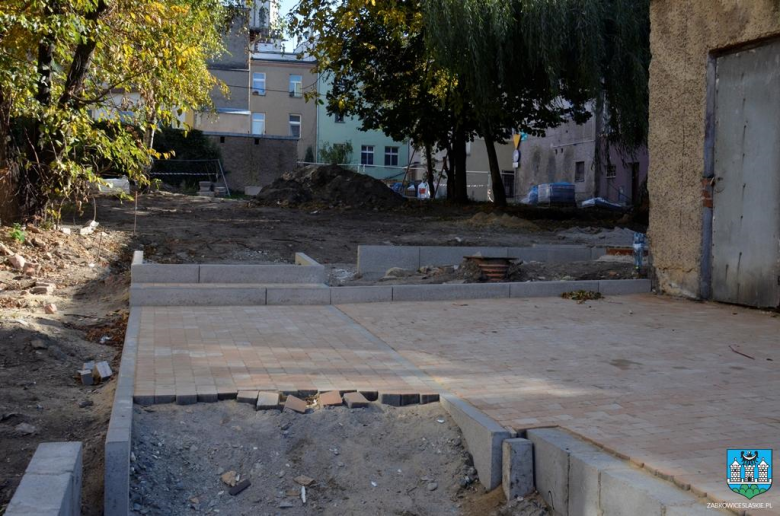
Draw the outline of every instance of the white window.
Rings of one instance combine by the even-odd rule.
[[[302,80],[303,80],[301,75],[295,75],[291,74],[289,77],[289,91],[291,97],[302,97],[302,92],[303,87]]]
[[[297,138],[300,138],[301,134],[301,115],[293,114],[289,114],[289,122],[290,136]]]
[[[252,74],[252,93],[259,95],[265,95],[266,91],[266,73],[256,72]]]
[[[265,113],[252,113],[252,134],[257,135],[265,135]]]
[[[398,160],[399,154],[398,156],[399,148],[397,147],[391,147],[387,146],[389,147],[385,147],[385,157],[384,162],[385,166],[398,166]]]
[[[374,165],[374,145],[361,145],[361,165]]]

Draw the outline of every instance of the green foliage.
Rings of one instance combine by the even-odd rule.
[[[0,114],[0,136],[15,132],[22,137],[11,141],[0,138],[0,157],[14,160],[20,171],[25,216],[41,215],[54,201],[82,203],[88,192],[88,185],[109,170],[119,170],[139,184],[146,184],[145,171],[155,153],[150,144],[157,126],[177,125],[182,112],[210,106],[209,91],[218,84],[206,64],[223,50],[221,34],[232,10],[220,0],[41,0],[4,0],[0,6]]]
[[[307,163],[313,163],[315,160],[314,151],[312,147],[313,146],[308,146],[305,153],[304,161]]]
[[[26,233],[20,224],[15,223],[9,231],[9,237],[18,242],[23,244],[26,239]]]
[[[732,491],[745,497],[751,499],[758,495],[763,493],[768,490],[764,488],[759,488],[758,485],[751,485],[743,484],[738,488],[732,488]]]
[[[329,142],[324,142],[319,152],[319,161],[323,163],[341,165],[351,163],[353,148],[351,141],[349,141],[342,143],[336,143],[331,145]]]
[[[153,147],[156,153],[161,154],[170,154],[169,160],[214,160],[221,159],[221,152],[218,146],[200,130],[192,130],[186,131],[170,127],[166,127],[157,133],[155,137]]]

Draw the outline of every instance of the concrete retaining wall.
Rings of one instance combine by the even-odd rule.
[[[82,460],[82,442],[61,442],[59,443],[43,443],[38,446],[15,493],[4,514],[8,516],[77,516],[81,514]]]
[[[249,285],[229,284],[132,284],[130,290],[130,306],[241,306],[272,305],[318,305],[382,302],[421,301],[546,297],[555,297],[567,292],[578,290],[600,291],[606,295],[638,294],[651,292],[650,280],[634,280],[573,281],[543,282],[450,284],[343,287],[331,287],[321,284],[292,284],[280,285],[258,284]]]
[[[383,276],[388,269],[395,267],[412,270],[416,270],[424,266],[450,266],[460,264],[465,256],[480,253],[484,256],[495,257],[516,258],[525,261],[535,261],[557,263],[594,260],[606,254],[606,248],[569,245],[535,246],[531,247],[484,247],[416,246],[370,246],[358,246],[358,260],[357,269],[359,273],[368,278]]]
[[[115,397],[105,443],[104,504],[104,513],[113,516],[124,516],[129,514],[130,461],[131,445],[133,401],[139,330],[140,330],[140,311],[131,308],[117,381]]]

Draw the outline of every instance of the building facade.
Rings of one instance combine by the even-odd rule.
[[[545,131],[544,136],[526,136],[520,144],[521,157],[517,174],[518,186],[516,193],[518,199],[523,198],[533,186],[546,183],[563,182],[574,183],[577,203],[597,196],[618,204],[631,205],[639,203],[642,184],[647,180],[648,162],[647,151],[644,147],[631,154],[623,154],[612,145],[607,152],[604,140],[599,143],[596,117],[594,116],[581,125],[571,121]],[[602,152],[601,159],[596,160],[598,152]]]
[[[291,137],[298,140],[297,151],[298,160],[303,161],[309,148],[315,154],[317,143],[317,121],[318,111],[316,99],[310,96],[317,92],[318,84],[318,76],[313,70],[315,63],[312,58],[297,59],[298,49],[288,54],[275,43],[259,43],[251,54],[251,85],[249,99],[250,120],[246,131],[255,136]]]
[[[410,146],[408,141],[401,142],[396,141],[377,130],[365,131],[361,129],[361,121],[353,117],[327,114],[326,105],[317,105],[317,141],[314,156],[316,162],[323,162],[323,147],[351,143],[352,153],[348,162],[341,165],[350,165],[350,168],[379,179],[388,180],[402,180],[409,164]],[[324,98],[333,83],[327,77],[320,77],[319,86],[319,94]]]
[[[780,18],[776,1],[704,0],[651,0],[651,47],[653,58],[650,71],[649,190],[651,207],[649,237],[659,289],[668,293],[752,306],[777,307],[780,303],[780,148],[780,65]]]

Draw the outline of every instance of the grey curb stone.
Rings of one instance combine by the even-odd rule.
[[[266,304],[266,287],[249,287],[236,285],[168,284],[135,284],[130,287],[130,306],[253,306]]]
[[[78,442],[60,442],[58,443],[43,443],[38,446],[15,493],[5,512],[6,516],[49,515],[58,515],[78,516],[81,510],[81,490],[83,474],[82,459],[82,444]]]
[[[168,283],[195,284],[199,282],[199,276],[200,266],[196,264],[140,264],[131,266],[131,283]]]
[[[486,299],[495,298],[508,298],[510,294],[510,283],[486,283],[485,284],[429,285],[403,285],[393,286],[393,301],[424,301],[447,300]]]
[[[479,474],[480,481],[486,489],[492,490],[502,484],[502,442],[512,435],[493,420],[477,409],[455,396],[446,394],[441,396],[440,402],[442,406],[459,426],[466,441],[467,447],[474,460],[474,464]]]
[[[269,287],[267,290],[267,305],[327,305],[331,304],[331,289],[323,285],[322,286],[300,287]]]
[[[533,443],[527,439],[517,438],[512,438],[502,441],[502,487],[507,500],[513,500],[518,497],[524,497],[534,492],[534,474]]]
[[[651,281],[648,279],[631,279],[627,280],[599,280],[599,291],[604,295],[625,295],[647,293],[651,293]]]
[[[665,516],[667,507],[676,506],[680,507],[691,506],[697,502],[697,498],[664,481],[637,470],[606,470],[601,475],[601,508],[605,514],[617,516],[635,516],[639,514],[650,516]]]
[[[206,284],[214,283],[219,284],[309,284],[324,283],[326,279],[325,269],[322,265],[311,266],[289,265],[282,264],[276,265],[207,265],[200,265],[200,276],[199,283]]]
[[[557,297],[564,293],[579,290],[599,291],[599,281],[538,281],[536,282],[520,282],[511,284],[511,298],[539,297]]]
[[[389,302],[393,300],[393,287],[389,286],[357,286],[355,287],[331,287],[331,304],[367,303],[380,302]]]

